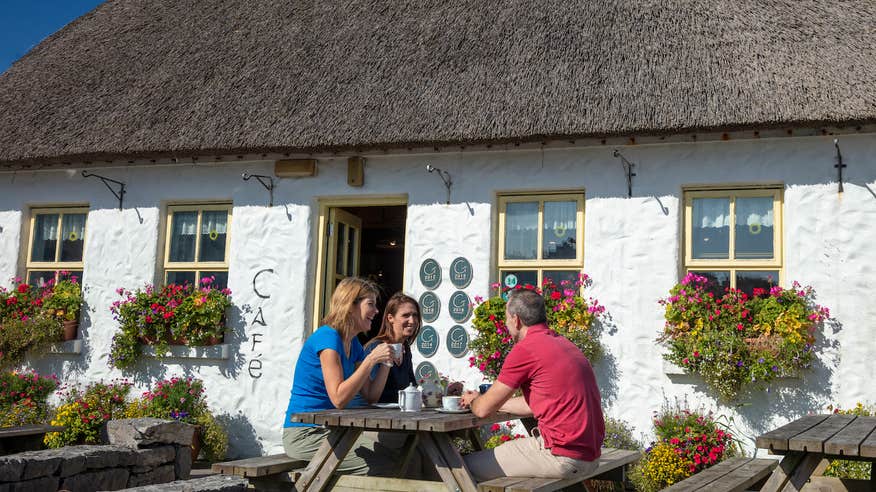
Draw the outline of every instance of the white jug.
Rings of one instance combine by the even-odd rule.
[[[422,408],[422,391],[411,383],[409,387],[404,390],[398,390],[398,403],[400,411],[409,412],[419,412]]]

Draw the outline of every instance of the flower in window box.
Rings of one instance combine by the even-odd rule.
[[[583,299],[579,290],[590,285],[591,281],[587,275],[582,273],[576,282],[564,280],[558,284],[549,278],[544,279],[541,289],[529,284],[518,285],[513,288],[534,290],[544,295],[548,326],[575,344],[591,362],[599,358],[603,352],[599,339],[601,327],[601,319],[606,309],[594,298]],[[479,303],[475,309],[472,323],[477,332],[469,344],[473,354],[469,359],[470,366],[477,367],[487,379],[494,380],[513,344],[512,338],[504,322],[506,302],[502,295],[513,289],[508,287],[500,288],[500,284],[493,284],[493,289],[498,290],[498,294]]]
[[[669,348],[664,359],[683,367],[687,372],[700,374],[722,401],[735,401],[745,386],[753,382],[756,387],[762,387],[778,377],[797,374],[810,366],[815,355],[812,349],[818,328],[829,316],[829,310],[816,304],[814,290],[794,282],[792,290],[774,286],[770,290],[754,288],[751,296],[739,290],[730,289],[720,298],[710,292],[707,278],[691,273],[671,289],[669,297],[659,301],[665,308],[665,326],[657,340]]]

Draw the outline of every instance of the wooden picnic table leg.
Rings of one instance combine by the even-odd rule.
[[[825,459],[823,454],[818,453],[796,452],[789,452],[783,459],[779,466],[777,466],[765,484],[761,489],[761,492],[795,492],[800,491],[807,482],[813,473]]]
[[[358,438],[362,435],[363,429],[357,428],[344,428],[335,430],[326,437],[295,485],[296,491],[309,492],[318,492],[328,485],[329,479],[350,451]]]
[[[408,435],[402,450],[402,460],[400,468],[396,475],[397,478],[403,478],[407,471],[407,469],[414,454],[417,450],[417,446],[419,441],[419,436],[415,433],[411,433]]]
[[[462,489],[450,467],[439,450],[439,448],[429,432],[423,431],[417,432],[418,438],[419,446],[434,465],[439,475],[450,491],[455,492]]]
[[[449,435],[445,433],[434,432],[429,435],[434,441],[449,467],[459,485],[462,492],[477,492],[477,485],[459,452],[453,444]]]

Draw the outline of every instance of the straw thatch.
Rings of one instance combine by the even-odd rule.
[[[116,0],[105,3],[44,41],[0,77],[0,162],[35,160],[108,159],[134,156],[347,149],[473,142],[505,142],[560,137],[660,134],[693,131],[876,122],[876,2],[831,0],[399,0],[395,1],[199,0]]]

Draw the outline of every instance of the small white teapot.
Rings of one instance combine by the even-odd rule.
[[[398,401],[399,409],[404,412],[419,412],[422,408],[422,391],[412,383],[411,383],[409,387],[403,390],[398,390]]]

